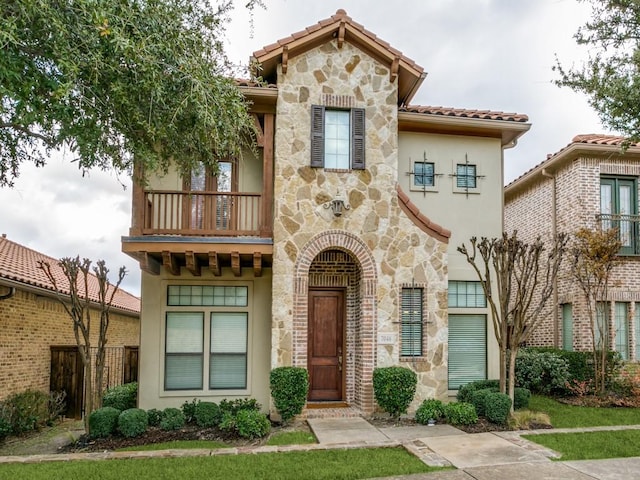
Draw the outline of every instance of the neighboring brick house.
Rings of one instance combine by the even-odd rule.
[[[425,397],[445,399],[464,382],[498,375],[497,350],[487,305],[474,272],[455,248],[473,236],[496,236],[502,232],[503,149],[512,147],[530,126],[522,114],[409,105],[427,74],[416,63],[338,10],[335,15],[253,53],[265,83],[239,82],[260,130],[258,155],[248,152],[239,159],[219,159],[221,172],[217,178],[197,170],[184,179],[175,171],[133,187],[133,216],[130,234],[122,239],[122,250],[140,261],[142,272],[141,364],[139,401],[142,408],[178,406],[186,400],[253,397],[266,406],[270,404],[269,371],[273,367],[294,365],[308,369],[312,383],[308,401],[315,407],[349,406],[356,413],[371,413],[375,409],[371,374],[375,367],[401,365],[418,372],[418,389],[413,409]]]
[[[619,351],[624,359],[635,360],[640,359],[640,218],[638,208],[640,169],[640,148],[634,143],[621,154],[623,137],[590,134],[575,136],[571,143],[505,187],[505,227],[507,231],[517,230],[520,238],[531,242],[539,234],[547,241],[556,231],[572,234],[584,227],[591,229],[616,227],[620,229],[622,247],[618,263],[613,271],[607,300],[606,313],[611,348]],[[567,349],[586,350],[593,346],[590,323],[582,293],[570,274],[570,261],[566,260],[556,280],[556,293],[543,321],[534,333],[528,344],[551,346]]]
[[[4,233],[0,238],[0,400],[12,394],[31,389],[46,391],[50,389],[52,360],[51,347],[76,346],[71,319],[61,304],[56,300],[53,288],[43,272],[36,266],[39,260],[49,262],[61,288],[66,283],[57,260],[7,239]],[[110,320],[107,348],[139,346],[140,321],[140,299],[120,289],[114,299]],[[93,313],[92,343],[96,346],[99,321],[99,310],[95,309]],[[90,295],[93,300],[97,287],[97,279],[90,275]],[[107,357],[107,369],[116,369],[108,362],[115,361],[115,354]],[[111,382],[121,383],[121,378]]]

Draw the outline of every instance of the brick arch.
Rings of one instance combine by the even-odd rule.
[[[360,308],[357,320],[347,318],[347,322],[354,322],[347,328],[352,328],[358,337],[357,348],[345,354],[354,356],[357,372],[357,382],[352,387],[353,395],[352,404],[364,413],[373,413],[374,405],[372,381],[373,371],[376,361],[376,340],[377,320],[376,297],[377,273],[376,264],[371,251],[364,242],[349,232],[338,230],[329,230],[313,237],[301,250],[294,267],[293,324],[293,362],[295,366],[307,367],[309,269],[316,258],[322,252],[328,250],[339,250],[349,253],[361,271],[359,292]]]

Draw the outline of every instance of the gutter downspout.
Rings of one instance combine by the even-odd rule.
[[[15,287],[11,287],[7,286],[6,288],[10,289],[9,290],[7,294],[0,295],[0,301],[5,300],[11,298],[15,295],[16,290]]]
[[[560,348],[559,330],[559,316],[558,293],[558,281],[557,276],[553,280],[553,313],[554,317],[553,326],[553,339],[555,348]],[[543,168],[541,173],[543,177],[551,179],[552,183],[552,233],[554,240],[557,235],[557,230],[556,189],[556,178],[553,174],[549,173],[547,169]]]

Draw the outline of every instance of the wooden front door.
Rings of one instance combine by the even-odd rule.
[[[344,322],[345,312],[344,289],[310,289],[309,294],[308,345],[308,368],[310,380],[309,401],[342,401],[344,389],[344,372],[343,365],[344,343]]]

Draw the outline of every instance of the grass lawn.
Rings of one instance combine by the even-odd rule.
[[[529,409],[535,411],[540,411],[549,414],[553,427],[558,428],[568,428],[598,426],[625,425],[631,425],[640,424],[640,408],[628,408],[612,407],[608,408],[592,407],[582,407],[563,404],[547,397],[532,395],[529,405]]]
[[[523,435],[524,438],[552,449],[562,454],[560,461],[613,458],[638,456],[640,452],[638,448],[640,444],[640,430],[625,430],[623,431],[614,431],[571,433],[545,434],[535,435]]]
[[[251,479],[290,480],[308,479],[313,480],[354,479],[431,472],[443,469],[436,467],[429,467],[401,448],[377,448],[373,449],[336,450],[266,454],[227,455],[204,457],[114,460],[94,461],[54,462],[35,464],[10,464],[0,465],[0,479],[17,479],[39,480],[64,479],[121,480],[125,478],[165,480],[200,479],[217,480]]]

